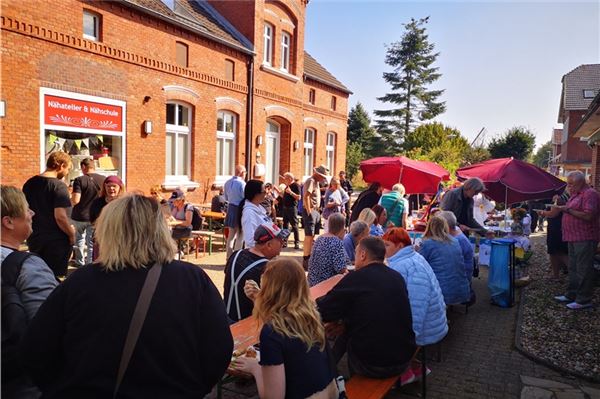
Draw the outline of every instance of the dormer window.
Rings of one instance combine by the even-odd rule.
[[[272,64],[273,48],[273,34],[274,30],[272,25],[266,23],[264,29],[264,46],[263,63],[270,65]]]
[[[291,37],[289,33],[283,31],[281,41],[281,69],[286,72],[289,72],[290,62],[290,53]]]
[[[586,98],[593,98],[595,97],[594,92],[594,90],[590,89],[584,89],[583,92],[583,97]]]

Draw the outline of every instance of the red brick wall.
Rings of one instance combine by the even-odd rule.
[[[568,111],[568,116],[569,120],[568,127],[568,138],[567,142],[563,144],[561,150],[563,162],[567,161],[590,162],[592,156],[592,152],[585,141],[581,141],[580,138],[573,137],[578,126],[586,112],[587,111]]]
[[[163,183],[165,176],[165,108],[167,100],[179,100],[193,106],[191,179],[201,185],[191,196],[192,201],[204,202],[206,190],[214,180],[216,151],[216,115],[218,110],[227,109],[238,115],[236,151],[236,163],[245,163],[246,108],[247,94],[246,55],[140,14],[115,2],[81,2],[73,0],[56,0],[51,3],[8,0],[2,4],[2,98],[7,104],[6,116],[0,120],[2,131],[2,183],[20,185],[29,177],[40,172],[40,132],[39,89],[45,87],[125,101],[127,105],[126,139],[127,147],[126,179],[129,190],[138,189],[148,192],[151,185]],[[345,162],[345,146],[347,107],[347,95],[322,85],[316,85],[318,102],[315,107],[308,104],[308,88],[299,72],[299,81],[294,82],[261,70],[258,61],[255,71],[254,123],[252,140],[253,152],[264,149],[255,146],[257,134],[264,136],[267,118],[271,117],[288,123],[282,133],[280,174],[288,170],[301,176],[303,130],[305,117],[320,120],[317,137],[316,165],[325,162],[325,132],[336,131],[336,169],[342,169]],[[101,13],[103,20],[103,42],[97,43],[83,40],[81,24],[83,7]],[[175,65],[175,41],[183,41],[189,45],[189,68],[185,69]],[[235,61],[235,82],[225,81],[225,58]],[[338,110],[330,112],[328,99],[333,91],[338,97]],[[141,131],[144,120],[153,120],[153,134],[146,135]],[[163,86],[180,86],[190,91],[164,91]],[[293,150],[293,140],[298,140],[301,148]],[[303,15],[298,20],[298,26],[305,24]],[[304,61],[298,57],[295,65],[302,66]],[[299,38],[297,43],[303,47],[303,39]],[[142,101],[147,95],[152,99],[147,102]]]

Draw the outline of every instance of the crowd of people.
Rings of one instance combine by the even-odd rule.
[[[475,302],[471,281],[474,271],[474,252],[467,235],[489,232],[476,217],[476,201],[486,189],[478,177],[444,193],[439,212],[431,212],[420,245],[414,245],[408,230],[409,205],[403,184],[396,184],[387,193],[379,183],[373,183],[351,204],[352,186],[342,171],[333,179],[325,165],[318,166],[303,183],[287,172],[280,186],[246,178],[246,169],[239,164],[211,205],[226,213],[224,225],[228,232],[223,298],[202,268],[175,259],[177,240],[190,235],[195,211],[178,188],[166,201],[157,187],[147,196],[137,192],[127,193],[120,178],[95,174],[93,160],[81,161],[82,176],[74,180],[71,195],[63,180],[72,166],[69,155],[58,152],[50,154],[45,172],[28,180],[22,189],[2,185],[2,275],[4,300],[5,271],[16,269],[13,285],[23,304],[26,327],[12,345],[14,373],[1,386],[7,397],[37,397],[43,392],[45,398],[86,397],[201,397],[207,394],[231,366],[254,376],[260,397],[293,398],[337,398],[337,363],[346,355],[350,373],[376,378],[414,374],[411,362],[418,346],[437,344],[448,332],[446,306]],[[548,241],[556,242],[554,221],[562,214],[561,242],[567,242],[566,247],[553,247],[553,272],[568,257],[569,283],[565,294],[556,298],[572,309],[589,308],[595,280],[593,261],[598,241],[599,196],[577,172],[568,175],[568,196],[564,205],[557,203],[550,209],[535,212],[548,220]],[[231,363],[233,341],[229,325],[249,317],[256,317],[260,326],[260,359],[239,356]],[[300,250],[299,215],[304,233],[302,265],[292,258],[279,256],[293,234],[294,248]],[[310,299],[309,288],[340,274],[341,280],[315,303]],[[64,280],[72,250],[78,270]],[[19,251],[25,239],[30,252]],[[276,216],[282,215],[282,226],[277,225]]]

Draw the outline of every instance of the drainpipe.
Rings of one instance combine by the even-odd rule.
[[[246,162],[245,164],[247,172],[247,179],[250,178],[252,171],[251,172],[252,160],[252,139],[253,117],[253,99],[254,75],[253,71],[254,67],[254,57],[252,56],[247,64],[248,65],[247,76],[248,94],[247,92],[246,133]]]

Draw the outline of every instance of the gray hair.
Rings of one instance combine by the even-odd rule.
[[[457,220],[455,214],[449,211],[441,211],[436,214],[444,218],[448,224],[450,232],[451,231],[452,231],[456,228],[457,224]]]
[[[567,174],[567,178],[571,178],[576,181],[581,181],[585,182],[586,181],[585,174],[582,172],[578,170],[574,170],[576,171],[572,171]]]
[[[463,188],[469,190],[473,190],[479,193],[485,190],[485,186],[483,182],[480,178],[474,177],[467,180],[466,180],[463,186]]]
[[[369,230],[369,225],[363,221],[358,220],[351,223],[351,224],[349,228],[350,232],[351,235],[356,238],[364,234],[364,232]]]
[[[327,220],[329,233],[336,235],[345,229],[345,216],[338,212],[331,215]]]
[[[392,191],[394,191],[398,192],[402,195],[404,195],[406,191],[405,188],[401,183],[398,183],[394,185],[393,184]]]

